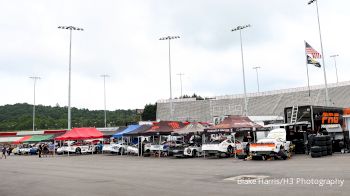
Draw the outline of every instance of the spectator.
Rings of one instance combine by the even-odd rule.
[[[2,151],[2,153],[1,160],[4,156],[6,160],[6,146],[4,145]]]

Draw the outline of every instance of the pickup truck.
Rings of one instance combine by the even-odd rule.
[[[203,144],[202,146],[202,150],[205,154],[207,156],[214,156],[221,157],[222,154],[224,154],[227,156],[231,156],[234,152],[235,144],[230,140],[232,139],[226,139],[222,140],[215,140],[207,144]]]
[[[285,129],[281,128],[277,128],[270,131],[267,137],[259,140],[255,143],[250,144],[250,155],[251,155],[253,159],[257,157],[261,157],[265,159],[269,157],[275,157],[284,159],[284,160],[288,158],[288,155],[290,147],[290,141],[286,141],[286,133]]]

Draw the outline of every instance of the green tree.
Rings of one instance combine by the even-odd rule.
[[[144,110],[141,116],[142,118],[142,120],[147,121],[155,121],[156,119],[156,115],[157,105],[155,104],[147,104],[144,108]]]

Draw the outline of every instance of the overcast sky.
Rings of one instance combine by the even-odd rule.
[[[40,0],[0,0],[0,105],[19,103],[33,103],[33,82],[28,76],[39,76],[43,78],[37,82],[36,95],[36,104],[68,106],[68,75],[69,31],[58,29],[59,25],[71,25],[84,28],[84,31],[74,31],[72,46],[72,94],[71,103],[72,107],[95,109],[103,109],[103,78],[99,76],[106,73],[112,77],[106,79],[107,105],[108,110],[143,108],[145,104],[169,98],[168,41],[159,41],[160,37],[169,35],[182,37],[171,42],[173,97],[180,97],[180,80],[177,73],[183,73],[183,94],[195,93],[204,96],[239,94],[243,93],[242,71],[239,32],[229,31],[239,25],[251,24],[251,28],[242,30],[247,92],[257,92],[256,74],[252,67],[259,66],[260,91],[265,91],[307,86],[304,40],[321,53],[315,4],[307,6],[307,0],[284,1],[278,0],[120,0],[62,0],[56,1]],[[339,81],[346,81],[350,72],[349,45],[350,0],[319,0],[320,18],[328,83],[336,82],[334,62],[329,56],[338,53],[337,62]],[[309,68],[311,85],[324,84],[323,70],[310,65]]]

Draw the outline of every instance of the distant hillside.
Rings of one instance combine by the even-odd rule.
[[[0,106],[0,131],[9,131],[28,130],[32,130],[32,121],[33,105],[25,103],[9,105]],[[39,105],[36,108],[36,119],[35,123],[38,130],[47,129],[67,129],[67,107],[61,107],[57,106],[55,107]],[[94,110],[71,108],[72,122],[72,127],[104,127],[104,110]],[[116,126],[125,125],[126,123],[140,121],[140,114],[136,114],[136,110],[116,110],[114,111],[107,111],[107,126]]]

